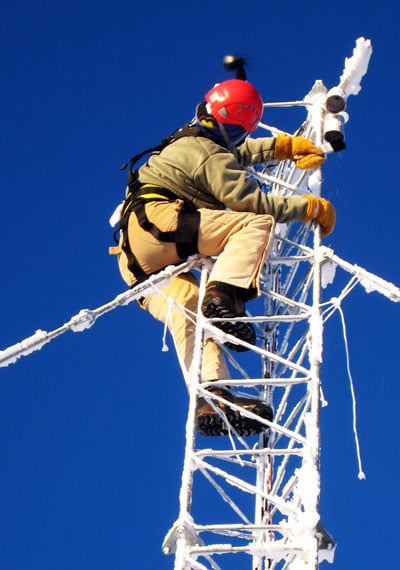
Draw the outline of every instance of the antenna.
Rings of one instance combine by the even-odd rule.
[[[241,56],[234,55],[230,54],[231,55],[226,55],[223,59],[222,64],[224,68],[230,71],[236,71],[236,79],[247,80],[247,76],[245,68],[246,62]]]

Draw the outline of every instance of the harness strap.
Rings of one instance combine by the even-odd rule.
[[[127,256],[127,265],[128,269],[135,277],[138,283],[145,281],[149,275],[146,274],[138,262],[130,247],[128,239],[127,233],[123,231],[122,233],[123,237],[121,248]]]
[[[178,228],[174,231],[163,232],[147,218],[145,207],[146,202],[155,201],[175,201],[178,197],[167,189],[146,185],[133,191],[129,192],[122,215],[120,222],[120,226],[123,236],[121,248],[127,256],[128,262],[128,268],[134,275],[138,282],[144,281],[148,276],[141,268],[130,247],[128,237],[128,222],[130,214],[134,212],[142,229],[151,233],[158,241],[172,243],[176,243],[177,253],[180,259],[185,259],[191,255],[198,253],[197,244],[200,219],[200,212],[191,204],[185,201],[178,218]],[[150,188],[155,190],[152,192],[145,192]]]
[[[135,155],[120,167],[124,171],[129,165],[128,178],[128,186],[129,190],[120,222],[120,228],[123,236],[121,248],[128,257],[128,268],[134,275],[138,282],[144,281],[148,276],[141,268],[131,250],[129,243],[127,232],[129,215],[134,211],[142,228],[151,233],[160,241],[175,242],[178,256],[183,259],[198,252],[197,245],[200,214],[193,205],[185,201],[178,220],[178,229],[174,232],[162,232],[148,220],[145,211],[145,202],[151,200],[176,200],[177,196],[167,189],[155,187],[148,185],[141,186],[138,180],[137,172],[134,167],[138,160],[147,154],[161,152],[164,148],[178,139],[187,136],[196,136],[203,137],[207,135],[197,126],[191,122],[186,124],[161,141],[157,146],[146,149]],[[148,187],[154,188],[155,192],[144,193],[140,191]]]

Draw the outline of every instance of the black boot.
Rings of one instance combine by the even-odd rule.
[[[224,321],[213,323],[225,333],[230,334],[241,340],[254,345],[256,342],[256,335],[253,326],[249,323],[242,321],[234,322],[230,322],[229,319],[245,316],[245,307],[240,292],[245,290],[219,282],[211,282],[207,287],[205,295],[202,304],[202,313],[208,318],[215,318],[228,319]],[[238,352],[248,351],[248,348],[232,343],[227,343],[228,347]]]
[[[266,426],[256,420],[247,417],[243,415],[238,411],[233,409],[227,404],[214,401],[215,406],[223,412],[222,416],[203,398],[199,398],[198,404],[196,430],[201,434],[208,436],[219,436],[229,434],[229,427],[232,427],[237,434],[241,436],[249,436],[257,434],[265,430]],[[272,421],[273,417],[273,413],[271,407],[258,399],[236,396],[220,388],[210,388],[209,392],[237,405],[261,418]]]

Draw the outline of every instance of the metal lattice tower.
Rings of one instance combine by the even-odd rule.
[[[274,407],[274,419],[270,422],[241,411],[265,424],[265,431],[260,437],[240,438],[232,431],[225,437],[204,437],[195,433],[196,404],[199,396],[215,402],[222,399],[207,391],[207,384],[202,381],[201,361],[204,333],[213,334],[222,342],[229,339],[198,311],[186,435],[186,446],[179,502],[179,516],[163,542],[164,553],[175,555],[174,570],[268,570],[315,570],[322,560],[333,561],[334,544],[319,522],[318,508],[320,489],[319,458],[319,411],[324,401],[319,374],[323,348],[322,340],[324,324],[341,306],[343,299],[360,283],[368,292],[376,291],[395,302],[400,302],[400,289],[354,264],[349,263],[321,244],[320,229],[300,224],[280,224],[276,229],[273,247],[263,269],[261,298],[249,304],[252,314],[245,318],[253,322],[258,332],[258,346],[248,345],[249,351],[237,358],[227,351],[233,378],[220,380],[219,385],[234,387],[236,392],[257,396]],[[296,134],[308,137],[321,145],[340,146],[343,124],[349,117],[343,113],[347,97],[359,93],[361,79],[367,70],[371,49],[370,41],[359,37],[351,58],[347,58],[338,86],[328,91],[321,81],[317,81],[304,100],[278,104],[285,107],[302,106],[306,111],[306,119]],[[162,287],[170,277],[193,269],[200,272],[200,297],[204,293],[211,261],[195,256],[179,266],[169,267],[97,309],[84,309],[60,327],[50,332],[38,330],[31,336],[0,352],[0,368],[12,364],[68,331],[81,332],[91,327],[99,317]],[[321,172],[298,171],[289,161],[272,167],[250,171],[267,191],[279,194],[306,193],[321,195]],[[324,299],[325,285],[334,283],[336,270],[343,270],[349,281],[334,297]],[[262,125],[275,134],[279,129]]]
[[[319,414],[321,402],[320,367],[322,360],[322,339],[324,323],[337,309],[340,296],[325,302],[322,297],[323,285],[333,279],[335,266],[342,265],[331,251],[321,245],[320,229],[298,224],[279,224],[276,230],[273,248],[263,268],[261,300],[250,304],[251,320],[257,328],[259,342],[240,361],[227,354],[234,373],[232,379],[223,379],[211,385],[229,386],[242,393],[256,395],[274,407],[274,421],[262,420],[266,430],[259,438],[239,438],[232,429],[229,437],[209,438],[195,434],[196,402],[200,396],[211,402],[224,401],[206,391],[207,384],[202,382],[201,357],[204,332],[210,332],[210,323],[197,311],[197,344],[191,381],[189,411],[186,429],[186,449],[180,496],[180,515],[163,542],[164,553],[175,553],[175,570],[251,568],[255,570],[274,569],[316,569],[322,559],[333,563],[334,543],[319,522],[318,508],[320,488],[319,457]],[[307,118],[296,134],[310,138],[319,145],[340,146],[343,141],[342,126],[348,116],[343,113],[347,95],[356,93],[362,76],[366,71],[371,50],[369,42],[360,37],[351,59],[347,60],[339,86],[329,92],[322,81],[317,81],[303,101],[284,103],[279,106],[304,106]],[[300,171],[290,161],[258,171],[250,170],[267,192],[286,195],[295,193],[321,195],[321,171]],[[205,291],[208,270],[207,263],[202,263],[200,293]],[[351,269],[352,278],[342,295],[346,295],[357,279]],[[213,508],[218,500],[224,507]],[[274,133],[279,130],[263,125]]]

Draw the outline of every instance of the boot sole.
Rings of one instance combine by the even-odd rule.
[[[239,435],[245,437],[259,434],[267,429],[265,425],[257,421],[241,415],[239,411],[228,409],[225,414],[228,424],[216,412],[211,414],[205,414],[198,418],[196,428],[197,432],[206,436],[223,436],[229,434],[229,426]],[[259,410],[250,410],[264,419],[272,421],[273,415],[271,408],[262,406]]]
[[[256,336],[255,331],[251,324],[244,322],[219,322],[213,324],[218,328],[222,330],[223,332],[231,335],[250,344],[255,345],[256,341]],[[233,313],[226,304],[219,300],[215,301],[211,300],[203,304],[202,310],[205,317],[210,318],[214,318],[229,319],[238,317],[239,315]],[[250,350],[246,347],[227,342],[226,345],[231,349],[237,352],[244,352]]]
[[[240,436],[246,437],[259,434],[267,428],[258,422],[244,417],[238,412],[233,411],[226,413],[228,424],[220,417],[216,415],[205,415],[200,418],[197,423],[197,432],[206,436],[223,436],[229,434],[229,426]]]

